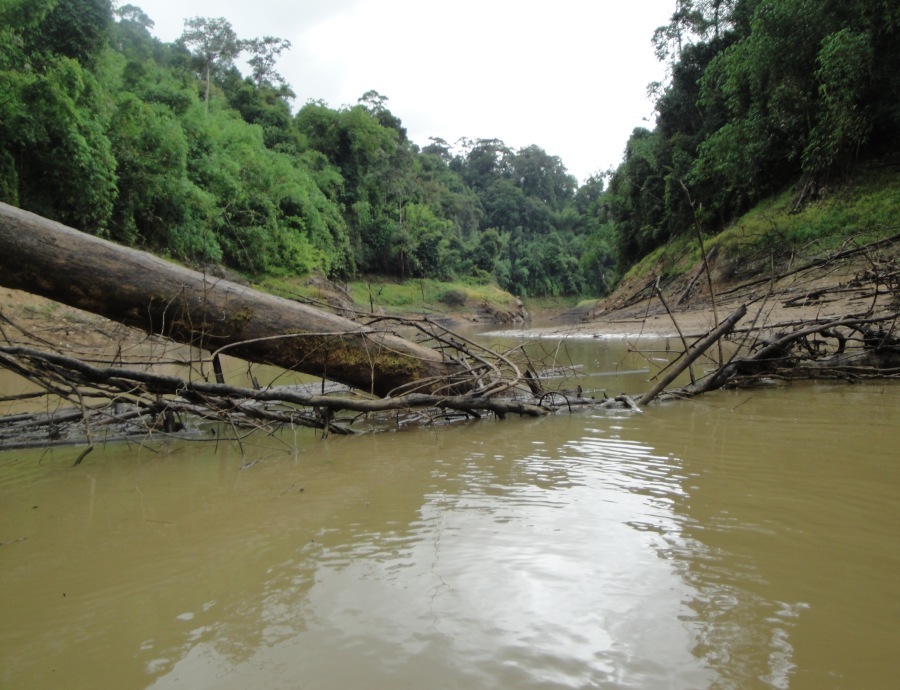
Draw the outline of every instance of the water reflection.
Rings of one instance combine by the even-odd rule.
[[[0,685],[7,687],[65,687],[242,688],[248,687],[749,688],[889,687],[900,611],[896,436],[900,414],[900,388],[817,388],[715,395],[702,404],[662,405],[643,415],[578,413],[537,420],[516,420],[321,442],[310,432],[284,438],[295,451],[256,439],[244,447],[162,447],[149,451],[99,449],[78,469],[63,452],[0,457]]]
[[[900,563],[900,507],[896,492],[900,478],[894,449],[898,431],[898,387],[858,387],[809,384],[794,387],[789,391],[775,389],[725,393],[704,404],[660,410],[641,436],[650,443],[663,444],[682,461],[684,493],[673,496],[675,513],[681,517],[684,554],[674,556],[683,563],[683,578],[698,592],[691,604],[696,613],[698,647],[695,653],[706,657],[719,674],[718,687],[747,687],[750,680],[761,687],[822,688],[887,687],[897,666],[881,639],[888,620],[899,621],[898,580],[890,575]],[[887,638],[897,640],[896,628]]]
[[[642,497],[642,510],[635,510],[636,517],[625,524],[649,536],[649,544],[663,560],[669,563],[687,587],[681,597],[688,610],[679,612],[679,620],[688,624],[689,635],[696,641],[691,652],[711,671],[715,671],[713,687],[745,687],[749,679],[756,679],[767,687],[788,688],[790,672],[794,669],[789,631],[794,619],[805,606],[801,603],[770,602],[742,588],[740,578],[736,580],[731,555],[719,552],[692,535],[694,524],[688,507],[692,497],[687,487],[691,479],[683,461],[672,453],[666,457],[654,456],[650,447],[614,436],[610,438],[585,438],[576,449],[616,469],[604,474],[603,482]],[[771,615],[764,614],[767,609],[774,610]]]
[[[524,443],[522,454],[485,452],[481,433],[468,442],[456,438],[469,451],[457,457],[458,442],[434,458],[415,520],[348,520],[317,532],[294,556],[267,571],[266,592],[256,611],[247,613],[260,618],[252,627],[281,633],[279,639],[255,640],[249,655],[230,641],[246,638],[240,628],[212,630],[212,638],[199,644],[191,639],[188,652],[154,688],[174,687],[208,674],[210,664],[243,680],[268,678],[273,664],[286,677],[328,677],[335,688],[364,679],[368,687],[386,687],[396,681],[430,683],[440,677],[444,687],[704,687],[715,677],[697,661],[685,602],[693,597],[669,559],[658,557],[666,539],[678,539],[678,524],[666,495],[681,488],[662,468],[665,462],[639,443],[592,436],[570,443],[564,433]],[[655,536],[642,527],[653,524]]]

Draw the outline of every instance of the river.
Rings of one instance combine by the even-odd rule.
[[[311,429],[229,442],[114,444],[96,450],[76,468],[77,447],[0,454],[0,688],[192,688],[477,688],[858,689],[895,687],[900,670],[900,384],[861,385],[810,383],[707,394],[698,400],[654,405],[644,413],[580,411],[539,419],[508,418],[321,441]],[[559,351],[584,368],[578,381],[587,391],[640,392],[647,389],[647,362],[617,341],[570,341]]]

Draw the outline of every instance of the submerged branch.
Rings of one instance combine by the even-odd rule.
[[[329,377],[334,357],[324,346],[320,354],[324,369],[314,384],[260,386],[247,365],[252,387],[226,383],[220,368],[212,365],[223,355],[266,343],[274,348],[311,337],[309,332],[258,336],[253,343],[223,343],[207,355],[193,347],[183,360],[172,356],[169,340],[132,354],[120,343],[113,356],[83,355],[54,344],[20,327],[0,313],[0,365],[30,382],[37,391],[5,396],[2,400],[19,405],[18,413],[0,417],[0,449],[24,445],[97,442],[109,439],[176,435],[180,438],[207,438],[221,427],[235,439],[256,429],[271,434],[286,426],[317,428],[324,435],[361,433],[365,431],[514,414],[533,418],[564,410],[595,408],[636,411],[659,399],[693,396],[727,386],[751,385],[776,379],[837,378],[856,381],[871,378],[900,378],[900,340],[897,336],[900,299],[900,268],[896,263],[874,258],[862,249],[851,251],[866,256],[870,264],[850,282],[826,288],[819,284],[777,289],[775,269],[763,296],[747,296],[730,316],[700,337],[684,335],[657,281],[649,286],[665,309],[678,332],[684,351],[658,375],[659,380],[644,394],[597,400],[578,390],[546,390],[542,381],[573,376],[574,368],[557,366],[558,347],[538,355],[521,347],[499,353],[431,321],[367,315],[365,323],[354,323],[351,331],[329,330],[320,334],[339,344],[344,337],[404,332],[402,352],[382,337],[377,355],[387,362],[395,355],[411,363],[424,351],[427,362],[441,362],[440,368],[410,380],[378,379],[378,367],[368,366],[369,378],[352,387]],[[844,292],[852,294],[854,308],[838,316],[789,319],[784,309],[774,311],[774,305],[825,304]],[[730,351],[729,359],[720,358],[716,369],[680,388],[666,390],[713,345]],[[755,302],[751,325],[736,327]],[[22,413],[20,408],[33,409],[39,404],[43,411]]]
[[[134,367],[121,360],[121,346],[111,363],[95,357],[89,359],[16,341],[6,336],[7,344],[0,344],[0,364],[58,399],[59,411],[0,416],[0,448],[80,442],[94,434],[107,439],[151,435],[172,435],[198,437],[198,424],[222,424],[232,428],[261,429],[269,434],[286,425],[318,428],[326,434],[354,434],[363,418],[368,428],[397,427],[399,415],[431,423],[450,419],[479,418],[488,413],[501,419],[510,414],[537,417],[577,406],[634,407],[634,402],[599,400],[561,393],[545,398],[539,388],[534,390],[533,363],[523,356],[524,365],[509,353],[497,353],[432,322],[382,318],[394,327],[417,331],[422,342],[437,350],[461,372],[449,381],[424,379],[416,385],[402,386],[383,398],[339,384],[274,385],[249,387],[224,383],[218,374],[213,382],[203,375],[205,358],[198,361],[191,354],[191,374],[199,363],[200,377],[175,375],[161,371],[144,353]],[[214,361],[227,347],[210,355]],[[83,434],[75,431],[78,424],[83,425]]]

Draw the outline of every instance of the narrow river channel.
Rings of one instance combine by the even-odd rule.
[[[537,420],[510,418],[323,441],[308,429],[233,443],[115,444],[97,450],[76,468],[77,447],[0,454],[0,688],[377,689],[419,688],[874,689],[897,687],[900,659],[900,384],[804,384],[708,394],[699,400],[650,406],[644,414],[579,411]],[[648,388],[647,362],[614,341],[570,341],[561,352],[581,368],[578,382],[588,391],[640,392]]]

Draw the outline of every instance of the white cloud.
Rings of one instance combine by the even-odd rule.
[[[137,2],[156,23],[155,33],[163,40],[174,40],[181,33],[184,18],[193,16],[226,17],[241,37],[273,35],[291,40],[294,48],[282,58],[278,68],[298,95],[298,103],[320,99],[335,107],[353,103],[371,88],[388,97],[388,107],[402,120],[412,140],[423,146],[432,135],[452,142],[461,137],[501,139],[515,148],[536,144],[557,157],[582,181],[590,174],[618,164],[628,136],[635,126],[651,126],[652,106],[646,96],[647,83],[663,77],[663,67],[655,60],[650,40],[654,28],[665,22],[672,10],[672,0],[617,2],[606,0],[561,0],[537,2],[529,0],[357,0],[284,2],[277,0],[256,0],[253,4],[236,0],[145,0]]]

